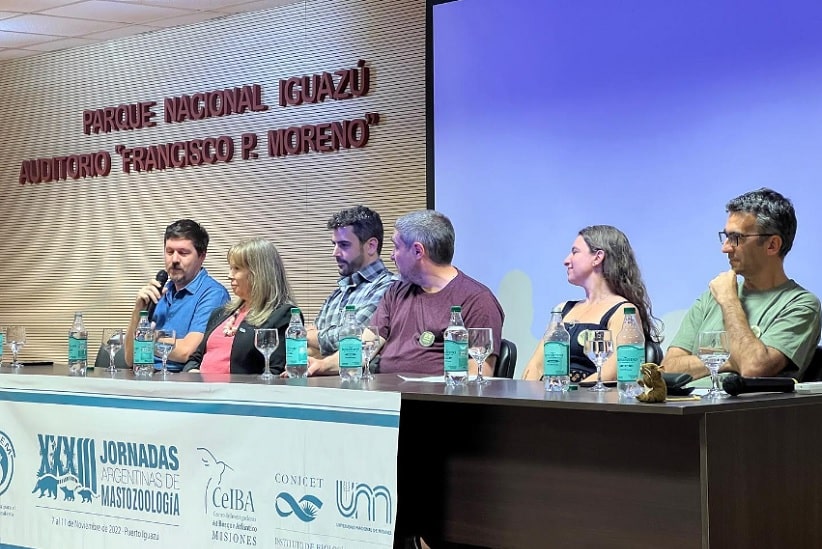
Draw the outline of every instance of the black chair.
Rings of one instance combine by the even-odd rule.
[[[500,348],[495,366],[494,377],[500,377],[513,378],[517,359],[517,350],[516,346],[511,340],[501,339]]]
[[[660,344],[655,341],[651,340],[647,340],[645,346],[645,362],[660,365],[662,361],[663,357],[663,352]]]
[[[811,361],[809,365],[799,381],[804,382],[822,381],[822,346],[818,346],[815,351]]]

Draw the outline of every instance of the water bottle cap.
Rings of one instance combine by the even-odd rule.
[[[453,306],[452,305],[451,310],[452,313],[457,312],[461,312],[461,306]]]
[[[354,305],[346,305],[345,307],[345,311],[354,311],[356,310],[356,306]]]
[[[141,317],[145,316],[146,318],[148,315],[148,311],[146,310],[141,310],[139,314],[140,314]]]
[[[636,309],[633,307],[625,307],[624,310],[624,314],[636,314]]]
[[[300,313],[300,309],[296,307],[292,307],[291,310],[291,314],[298,314]]]

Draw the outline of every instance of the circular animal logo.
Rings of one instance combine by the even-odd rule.
[[[14,448],[10,438],[4,432],[0,431],[0,495],[3,495],[9,488],[14,472],[14,461],[16,456]]]

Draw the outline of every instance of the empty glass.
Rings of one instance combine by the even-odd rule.
[[[474,381],[477,384],[483,384],[489,381],[482,376],[482,368],[484,363],[487,358],[493,351],[493,334],[491,328],[468,328],[468,353],[474,360],[477,366],[477,376]]]
[[[18,360],[18,353],[24,346],[26,342],[26,329],[22,326],[17,325],[15,326],[8,326],[7,329],[6,336],[13,354],[13,360],[9,367],[16,368],[23,366]]]
[[[255,346],[261,353],[264,357],[265,362],[264,371],[259,377],[262,381],[270,381],[275,377],[270,370],[270,356],[275,351],[279,344],[279,337],[277,329],[267,329],[259,328],[255,330]]]
[[[116,373],[117,369],[115,363],[115,355],[123,348],[125,341],[125,330],[121,329],[104,329],[102,335],[102,345],[106,350],[109,356],[109,367],[107,371],[111,373]]]

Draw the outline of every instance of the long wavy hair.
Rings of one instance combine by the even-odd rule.
[[[614,293],[622,296],[636,306],[646,340],[651,339],[659,343],[662,339],[661,328],[662,321],[653,316],[652,307],[634,252],[626,235],[617,228],[607,225],[596,225],[583,228],[578,234],[582,237],[593,253],[602,250],[605,254],[602,264],[602,273],[605,280]]]
[[[227,259],[230,265],[249,271],[250,293],[248,300],[249,311],[246,317],[246,321],[253,326],[262,325],[268,318],[274,310],[283,305],[295,303],[291,288],[288,282],[281,257],[272,241],[261,238],[253,238],[234,244],[227,253]],[[227,312],[232,313],[243,304],[243,300],[236,296],[225,306]]]

